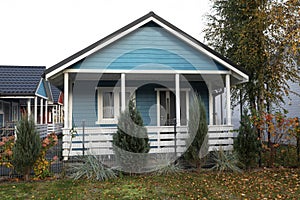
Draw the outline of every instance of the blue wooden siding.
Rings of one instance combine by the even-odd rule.
[[[36,94],[37,94],[43,97],[47,98],[47,95],[45,87],[44,81],[40,81],[40,83],[37,89]]]
[[[74,85],[73,92],[73,126],[79,127],[82,126],[82,121],[85,121],[86,127],[100,126],[104,125],[97,125],[96,122],[98,119],[98,115],[97,111],[98,107],[97,100],[97,94],[95,88],[100,85],[109,86],[113,87],[115,85],[115,81],[99,83],[91,81],[76,81]],[[144,125],[149,126],[155,126],[157,123],[157,114],[156,105],[157,101],[155,88],[164,88],[157,84],[148,84],[142,86],[136,90],[136,102],[137,108],[141,114],[144,122]],[[193,90],[199,94],[204,102],[206,108],[207,114],[207,120],[208,118],[208,90],[206,86],[205,82],[189,82],[193,88]],[[109,126],[108,124],[103,126]]]
[[[79,127],[82,126],[82,121],[85,121],[86,126],[96,126],[97,117],[96,102],[97,102],[95,97],[96,93],[95,87],[96,88],[97,87],[97,83],[90,81],[76,81],[74,85],[73,92],[73,114],[73,126]]]
[[[169,69],[192,70],[226,70],[226,68],[216,62],[212,59],[198,51],[162,28],[158,27],[150,27],[144,26],[117,41],[102,49],[70,67],[74,69],[111,69],[115,70],[122,69],[149,69],[164,70]]]

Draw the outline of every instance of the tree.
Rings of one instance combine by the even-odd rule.
[[[208,129],[205,106],[201,98],[196,95],[194,95],[192,99],[192,102],[189,111],[189,119],[190,119],[188,123],[189,132],[189,136],[186,143],[189,145],[187,150],[184,154],[184,156],[185,160],[189,162],[189,163],[199,169],[201,166],[201,159],[200,152],[201,148],[207,147],[207,144],[204,144],[205,139],[207,135]]]
[[[257,118],[261,118],[260,115],[266,111],[270,111],[270,106],[275,105],[279,106],[283,101],[283,95],[289,95],[289,81],[295,82],[299,82],[300,78],[297,72],[297,66],[300,61],[299,51],[300,41],[300,17],[299,8],[300,4],[299,0],[290,0],[286,1],[274,0],[256,0],[252,1],[244,0],[214,0],[212,15],[208,15],[208,27],[205,31],[205,38],[214,49],[246,69],[249,74],[249,82],[233,88],[232,102],[241,103],[242,100],[248,103],[252,116],[258,114]],[[261,133],[257,127],[257,133],[260,138]]]
[[[214,49],[246,69],[248,71],[250,79],[248,83],[239,86],[235,88],[233,97],[236,101],[240,95],[240,90],[242,95],[240,99],[247,100],[250,106],[250,110],[258,110],[258,114],[266,109],[267,104],[271,105],[273,103],[278,105],[283,101],[282,94],[289,95],[289,89],[288,81],[296,82],[300,80],[297,70],[297,62],[299,62],[300,30],[300,15],[299,10],[300,2],[297,0],[281,1],[271,0],[250,1],[246,0],[213,0],[213,13],[208,16],[208,27],[205,31],[205,38]]]
[[[148,136],[147,131],[143,124],[143,120],[139,112],[135,106],[133,100],[130,100],[128,109],[121,113],[118,122],[118,128],[117,132],[113,137],[113,149],[118,163],[123,171],[130,172],[130,173],[135,172],[140,172],[141,168],[145,165],[145,155],[150,151],[150,145]]]
[[[15,143],[13,147],[13,150],[12,163],[16,171],[23,174],[25,180],[29,180],[29,176],[32,168],[37,159],[38,159],[41,148],[41,143],[39,135],[36,129],[34,121],[30,118],[29,120],[27,116],[23,116],[21,120],[19,122],[17,126],[16,133],[17,138]]]
[[[239,161],[243,164],[244,164],[246,168],[249,168],[255,164],[258,157],[258,154],[260,146],[260,142],[261,141],[257,140],[257,135],[254,127],[252,123],[249,115],[247,110],[245,110],[242,117],[241,124],[239,128],[239,133],[237,137],[234,141],[234,149],[237,153]]]

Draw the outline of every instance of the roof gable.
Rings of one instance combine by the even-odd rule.
[[[46,83],[43,79],[41,79],[35,94],[40,97],[45,98],[49,99],[48,98],[49,92],[46,90],[48,90],[47,86],[48,87]]]
[[[162,71],[171,70],[193,71],[198,70],[219,70],[228,71],[228,69],[217,63],[212,59],[203,53],[197,51],[192,47],[161,27],[152,25],[155,24],[150,22],[146,24],[120,39],[90,55],[67,68],[69,69],[92,70],[119,70],[123,71],[130,70],[158,70]]]
[[[151,12],[146,15],[140,18],[124,27],[102,39],[66,59],[51,67],[45,71],[46,78],[49,78],[55,76],[63,71],[63,70],[89,56],[109,45],[133,32],[139,28],[143,27],[148,24],[152,25],[152,27],[161,27],[174,36],[178,38],[182,41],[186,43],[198,51],[204,54],[212,59],[217,63],[222,66],[236,74],[240,77],[241,81],[248,81],[248,76],[245,70],[211,49],[197,40],[192,37],[168,22],[158,16],[155,13]]]
[[[37,89],[42,77],[41,76],[46,68],[43,66],[0,66],[0,95],[3,96],[26,96],[30,95],[31,96],[35,95],[35,93]]]

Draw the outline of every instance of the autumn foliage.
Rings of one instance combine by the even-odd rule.
[[[270,167],[274,166],[274,162],[276,155],[276,149],[282,146],[297,146],[298,152],[298,158],[299,156],[299,138],[300,134],[299,129],[299,121],[297,117],[293,118],[288,118],[283,114],[279,112],[274,113],[276,114],[270,113],[263,113],[259,116],[255,114],[252,118],[254,124],[260,131],[262,135],[260,137],[263,142],[262,147],[269,155],[267,159],[267,165]]]
[[[56,161],[59,157],[55,156],[51,159],[46,159],[46,154],[49,149],[54,146],[57,145],[58,141],[57,135],[55,133],[51,133],[45,138],[41,141],[41,149],[37,159],[34,164],[33,167],[34,173],[36,178],[43,179],[46,177],[51,175],[50,171],[50,167],[52,163]],[[14,165],[12,164],[13,148],[15,141],[15,136],[10,136],[8,137],[3,137],[1,138],[0,147],[0,166],[4,166],[8,168],[14,169]]]

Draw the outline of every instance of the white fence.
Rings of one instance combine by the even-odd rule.
[[[39,132],[40,138],[43,138],[47,136],[47,134],[54,132],[57,134],[61,134],[62,133],[62,129],[63,125],[62,123],[56,123],[52,124],[36,124],[36,127],[38,134]],[[16,131],[16,122],[15,124],[10,126],[9,128],[5,127],[0,129],[0,136],[2,137],[6,136],[15,135]]]
[[[56,123],[52,124],[37,124],[36,127],[37,130],[40,135],[40,138],[44,138],[49,134],[53,132],[56,132],[54,133],[58,134],[62,133],[62,126],[64,126],[60,123]]]
[[[72,134],[74,137],[71,136],[69,129],[63,129],[64,136],[63,137],[63,155],[66,159],[70,156],[77,156],[85,154],[104,155],[113,155],[112,139],[117,130],[117,127],[86,127],[83,131],[82,127],[76,129],[77,133]],[[176,148],[176,153],[181,154],[186,150],[186,140],[188,136],[188,131],[186,126],[176,127],[176,136],[174,133],[174,126],[164,126],[158,127],[152,126],[148,126],[147,129],[151,148],[149,153],[175,153]],[[233,150],[233,139],[232,126],[209,126],[208,141],[208,151],[218,150],[222,145],[222,149],[227,150]]]
[[[48,125],[46,124],[37,124],[36,127],[37,131],[40,135],[40,138],[43,138],[47,136],[48,132]]]
[[[57,133],[55,134],[60,134],[62,133],[62,129],[63,125],[62,123],[54,123],[52,124],[48,124],[48,128],[47,133],[49,134],[53,132]]]

